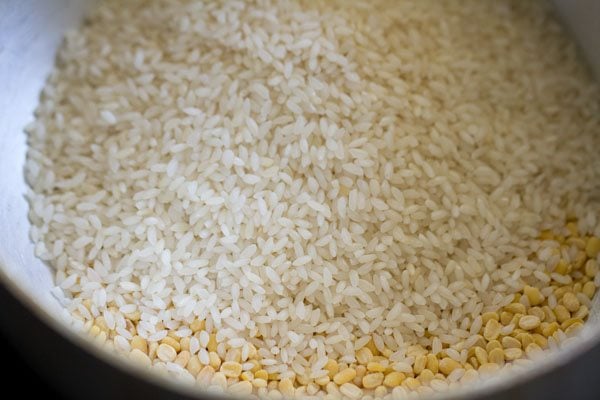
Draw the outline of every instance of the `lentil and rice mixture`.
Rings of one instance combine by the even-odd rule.
[[[56,270],[56,295],[74,318],[73,325],[133,360],[208,389],[243,395],[328,398],[394,398],[447,390],[504,368],[524,368],[545,349],[553,349],[583,325],[600,279],[597,273],[600,248],[600,109],[598,90],[548,5],[542,1],[248,0],[107,1],[103,1],[79,30],[67,34],[31,125],[26,173],[30,185],[31,235],[37,255]]]

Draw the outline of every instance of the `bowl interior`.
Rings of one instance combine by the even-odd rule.
[[[0,164],[0,280],[18,297],[25,295],[21,300],[32,303],[37,308],[53,318],[64,320],[61,315],[66,313],[58,301],[51,293],[53,286],[53,275],[47,266],[34,256],[33,246],[29,238],[28,206],[24,196],[27,190],[23,172],[26,150],[26,138],[22,128],[33,119],[32,113],[38,101],[39,92],[53,64],[55,52],[65,30],[77,26],[85,12],[96,0],[56,0],[39,2],[34,0],[9,0],[0,5],[0,26],[3,32],[0,38],[0,76],[6,77],[0,81]],[[539,374],[574,357],[600,341],[600,297],[596,296],[589,320],[581,334],[568,351],[558,350],[545,362],[532,368],[531,374]],[[582,49],[589,52],[590,64],[600,72],[600,48],[593,46],[593,37],[600,38],[600,25],[593,27],[594,18],[587,18],[591,22],[589,30],[582,24],[574,25],[573,34],[581,37]],[[592,1],[573,2],[556,0],[557,8],[563,11],[567,23],[579,20],[584,13],[578,13],[572,9],[575,4],[588,4],[600,14],[600,3]],[[498,385],[508,385],[512,376],[499,378]],[[465,392],[475,393],[478,388],[464,388]],[[527,379],[527,373],[520,378]]]
[[[26,137],[22,130],[33,118],[33,112],[38,101],[39,93],[52,67],[56,50],[66,29],[77,26],[86,10],[92,5],[93,0],[58,0],[41,2],[27,0],[3,2],[0,6],[0,24],[3,33],[0,39],[0,74],[5,77],[0,84],[0,148],[3,154],[0,158],[0,194],[0,260],[1,271],[50,315],[58,315],[62,308],[58,302],[51,294],[53,276],[48,267],[34,256],[32,243],[29,238],[28,206],[24,196],[27,188],[23,172],[26,150]]]

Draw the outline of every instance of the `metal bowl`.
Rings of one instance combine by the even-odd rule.
[[[158,398],[162,399],[211,398],[215,396],[129,364],[123,359],[96,346],[70,329],[64,321],[64,310],[51,293],[52,275],[47,266],[34,256],[32,244],[28,236],[27,204],[24,197],[26,190],[23,171],[27,143],[22,129],[30,121],[41,89],[54,61],[54,54],[66,29],[76,27],[95,0],[4,0],[0,5],[0,300],[2,307],[0,326],[32,364],[69,397],[79,398],[83,392],[87,398],[110,399]],[[526,371],[518,374],[501,374],[489,380],[436,396],[443,398],[543,398],[560,399],[570,395],[579,398],[600,398],[600,380],[594,378],[594,365],[600,361],[600,296],[596,296],[590,317],[579,337],[567,346],[549,354]],[[569,29],[577,39],[593,71],[600,77],[600,23],[600,0],[554,0],[554,4]]]

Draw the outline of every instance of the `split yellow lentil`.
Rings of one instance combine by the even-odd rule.
[[[455,371],[463,369],[461,383],[470,382],[509,366],[514,361],[538,356],[547,346],[549,338],[555,341],[575,333],[582,327],[589,311],[584,299],[592,300],[597,288],[593,280],[599,269],[595,257],[600,253],[600,239],[579,235],[571,222],[567,226],[568,235],[560,239],[559,244],[573,246],[580,251],[571,262],[561,258],[552,271],[572,277],[570,283],[564,285],[550,279],[547,284],[550,289],[528,283],[514,295],[513,301],[497,310],[482,313],[480,330],[473,339],[471,347],[444,347],[434,354],[429,346],[413,345],[406,348],[406,356],[412,360],[408,370],[399,370],[392,358],[394,351],[386,347],[378,348],[372,337],[356,351],[354,361],[344,363],[330,357],[323,367],[323,373],[314,378],[296,373],[283,377],[263,365],[256,346],[252,345],[246,350],[227,347],[226,343],[219,343],[216,332],[207,332],[205,320],[196,319],[188,326],[193,335],[180,338],[173,330],[158,342],[149,341],[137,334],[138,315],[133,314],[125,321],[132,336],[129,342],[130,359],[142,366],[149,366],[159,362],[176,364],[188,371],[200,385],[228,389],[232,394],[270,393],[276,398],[324,393],[324,398],[336,399],[343,395],[349,398],[359,399],[367,392],[376,397],[384,397],[396,388],[423,393],[448,387],[447,377]],[[110,330],[104,318],[99,316],[85,326],[97,342],[104,342],[115,337],[116,333]],[[457,361],[461,349],[469,353],[465,362]],[[543,232],[544,240],[558,240],[551,232]],[[556,300],[549,302],[550,297]]]

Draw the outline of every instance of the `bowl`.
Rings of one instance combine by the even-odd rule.
[[[24,196],[27,189],[23,172],[26,150],[26,138],[22,128],[30,121],[41,89],[54,61],[54,54],[66,29],[76,27],[95,0],[7,0],[0,4],[0,115],[0,298],[4,308],[0,316],[2,328],[30,362],[68,396],[78,398],[84,392],[88,398],[213,398],[217,396],[175,382],[157,373],[144,370],[97,346],[68,327],[66,312],[52,294],[53,278],[49,268],[35,256],[29,236],[28,206]],[[574,395],[578,398],[600,398],[600,382],[594,378],[594,366],[600,359],[600,296],[596,296],[588,322],[577,338],[564,347],[549,354],[526,371],[518,374],[502,374],[486,381],[436,396],[443,398],[535,398],[543,396],[550,399]],[[568,28],[575,37],[596,76],[600,76],[600,47],[596,45],[600,34],[600,2],[592,0],[555,0],[554,5]]]

